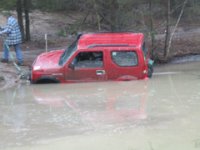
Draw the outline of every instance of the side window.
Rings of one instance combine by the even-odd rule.
[[[138,65],[138,58],[136,52],[132,51],[113,51],[111,55],[112,55],[112,59],[114,63],[120,66],[126,67],[127,65],[127,67],[131,66],[135,66]]]
[[[99,52],[94,51],[96,52],[80,52],[75,58],[73,62],[75,67],[78,68],[91,68],[102,67],[103,65],[103,52],[97,51]]]

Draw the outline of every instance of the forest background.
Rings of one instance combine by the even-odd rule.
[[[166,62],[175,56],[179,56],[193,54],[200,54],[200,48],[200,1],[198,0],[8,0],[0,0],[0,9],[3,11],[13,10],[12,11],[16,12],[23,36],[24,44],[27,48],[32,46],[40,48],[45,44],[44,35],[47,31],[49,46],[55,47],[56,46],[62,46],[66,45],[66,42],[73,40],[78,33],[93,32],[141,32],[145,34],[146,39],[148,46],[151,51],[151,57],[158,62]],[[36,23],[40,21],[40,24],[35,31]],[[43,32],[44,28],[49,30]],[[41,22],[46,22],[46,24],[42,24]],[[49,28],[50,25],[53,28]]]

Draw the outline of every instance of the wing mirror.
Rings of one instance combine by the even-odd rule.
[[[70,63],[68,67],[73,70],[75,69],[75,65],[72,63]]]

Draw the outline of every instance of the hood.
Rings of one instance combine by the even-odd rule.
[[[61,56],[64,51],[65,50],[53,50],[55,51],[46,52],[39,55],[36,59],[33,65],[34,66],[38,66],[43,69],[49,69],[47,68],[51,69],[60,67],[58,63],[59,63],[59,60]]]

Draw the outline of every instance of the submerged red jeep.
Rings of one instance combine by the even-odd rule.
[[[139,79],[143,79],[152,76],[153,70],[152,65],[148,62],[151,62],[148,56],[148,52],[145,47],[144,36],[142,33],[132,33],[130,32],[126,33],[91,33],[79,35],[75,41],[65,50],[56,50],[44,53],[43,53],[37,57],[32,66],[31,79],[32,83],[66,83],[83,82],[96,81],[119,80],[126,80],[124,81]]]

